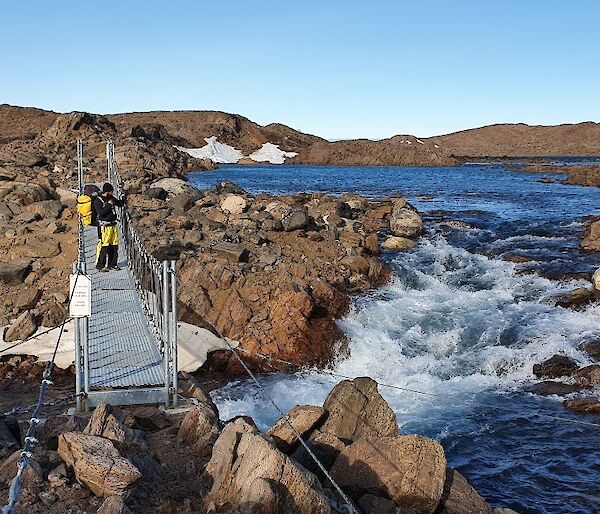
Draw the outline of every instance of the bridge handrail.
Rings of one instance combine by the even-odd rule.
[[[134,226],[133,220],[126,204],[120,208],[119,223],[135,288],[141,302],[142,308],[148,319],[149,325],[155,335],[165,362],[166,382],[170,382],[176,400],[177,380],[177,310],[176,287],[176,272],[175,261],[159,261],[147,249],[139,232]],[[107,145],[108,180],[113,185],[117,197],[124,198],[124,184],[119,173],[114,151],[114,143],[109,141]]]

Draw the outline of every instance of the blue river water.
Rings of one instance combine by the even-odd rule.
[[[533,380],[532,365],[558,353],[571,356],[583,366],[591,361],[580,349],[582,343],[600,338],[600,305],[592,305],[578,312],[554,306],[555,298],[587,283],[584,278],[600,265],[600,256],[578,250],[586,217],[600,215],[600,189],[541,182],[542,178],[562,179],[561,175],[516,173],[496,164],[437,168],[389,167],[257,166],[223,166],[215,171],[189,174],[190,180],[199,188],[208,188],[227,178],[253,193],[264,192],[285,194],[299,192],[358,193],[372,197],[403,195],[419,209],[425,220],[425,235],[413,251],[383,255],[396,274],[390,285],[356,298],[351,313],[339,323],[350,340],[350,356],[334,364],[333,371],[346,376],[371,376],[381,384],[393,385],[429,393],[416,394],[381,385],[380,391],[397,414],[401,433],[419,433],[436,439],[444,446],[450,465],[458,468],[493,506],[508,506],[521,513],[567,513],[600,512],[600,417],[572,413],[562,407],[562,398],[537,396],[526,392]],[[300,403],[319,404],[339,379],[316,369],[296,373],[264,376],[259,379],[283,410]],[[250,382],[240,379],[212,393],[224,419],[243,413],[251,416],[264,429],[279,417]],[[518,264],[505,259],[521,256]]]

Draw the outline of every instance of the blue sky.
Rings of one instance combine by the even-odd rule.
[[[600,1],[513,0],[363,1],[228,1],[37,1],[3,2],[0,36],[0,103],[34,106],[61,111],[82,110],[105,113],[147,110],[208,109],[239,113],[259,123],[282,122],[300,130],[330,138],[385,137],[400,133],[428,136],[492,123],[513,122],[548,124],[600,120]]]

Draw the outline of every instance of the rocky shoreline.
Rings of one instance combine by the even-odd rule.
[[[511,509],[493,509],[457,470],[448,467],[443,448],[436,441],[416,435],[397,435],[396,416],[378,392],[376,382],[366,377],[342,381],[334,387],[322,406],[298,405],[262,434],[250,417],[240,417],[223,423],[213,402],[194,381],[182,380],[179,392],[188,399],[182,408],[168,411],[151,406],[119,408],[101,405],[90,414],[56,415],[48,418],[40,429],[34,463],[25,472],[20,506],[21,512],[122,514],[134,512],[176,513],[321,513],[344,512],[346,500],[337,491],[338,485],[357,511],[369,514],[410,512],[417,514],[512,513]],[[24,424],[13,417],[0,420],[1,452],[5,460],[0,466],[0,500],[6,501],[9,483],[15,473]],[[320,460],[322,468],[316,465],[307,449]]]

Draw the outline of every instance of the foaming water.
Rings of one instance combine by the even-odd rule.
[[[340,324],[350,340],[350,357],[336,363],[332,372],[351,377],[368,375],[381,383],[430,394],[418,394],[384,386],[379,388],[398,416],[400,432],[425,434],[442,441],[452,465],[458,466],[494,504],[510,504],[521,512],[578,512],[592,500],[590,490],[597,491],[593,469],[599,465],[597,450],[591,450],[589,475],[581,470],[570,457],[582,445],[591,449],[600,442],[599,430],[540,417],[537,412],[572,420],[583,419],[564,410],[558,400],[538,398],[523,392],[523,385],[533,378],[532,365],[557,353],[568,354],[584,365],[589,359],[578,348],[582,341],[600,337],[600,307],[592,307],[580,312],[554,307],[551,299],[581,284],[576,281],[561,284],[535,275],[517,275],[514,264],[474,254],[448,244],[442,237],[422,241],[415,251],[394,256],[390,261],[397,274],[392,284],[358,301],[354,309]],[[261,377],[261,383],[284,411],[299,403],[320,404],[340,377],[316,370],[287,375]],[[251,415],[262,429],[269,427],[279,416],[250,382],[235,382],[213,394],[224,419],[241,414]],[[548,462],[539,455],[544,454],[562,468],[548,475]],[[544,482],[552,483],[552,490],[543,501]],[[575,477],[584,483],[569,484]]]
[[[351,190],[379,196],[382,182],[388,185],[387,194],[402,192],[416,204],[426,219],[426,235],[412,252],[383,255],[395,272],[395,279],[385,287],[357,299],[351,313],[339,322],[350,341],[350,356],[336,363],[330,371],[306,370],[294,374],[261,376],[260,382],[284,412],[297,404],[320,404],[341,376],[370,376],[381,384],[380,391],[396,412],[401,433],[420,433],[441,441],[451,465],[460,469],[492,505],[511,507],[522,513],[561,513],[600,512],[600,486],[596,485],[600,464],[600,428],[579,422],[600,423],[596,418],[565,411],[558,397],[543,398],[526,392],[533,365],[557,353],[568,355],[584,366],[590,361],[579,349],[582,342],[600,338],[600,306],[592,306],[578,312],[554,306],[554,298],[587,283],[581,280],[557,281],[535,274],[522,274],[527,268],[556,274],[591,270],[598,264],[595,256],[578,251],[583,217],[598,208],[598,190],[536,182],[540,175],[512,174],[496,168],[474,174],[472,168],[430,169],[347,168],[331,170],[332,176],[326,176],[326,168],[219,169],[217,175],[202,174],[203,181],[230,178],[251,191],[294,192],[294,188],[340,192]],[[236,381],[212,393],[224,420],[239,414],[251,415],[263,430],[280,416],[250,381]],[[507,254],[526,256],[532,260],[524,264],[514,264],[498,258]],[[448,218],[462,223],[447,223]]]

